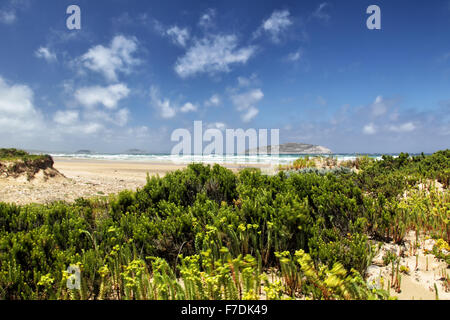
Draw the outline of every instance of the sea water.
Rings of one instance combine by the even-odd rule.
[[[194,163],[200,163],[211,164],[215,163],[222,164],[266,164],[268,165],[289,164],[299,158],[308,156],[313,157],[319,156],[322,157],[334,157],[340,161],[353,160],[363,155],[359,154],[341,154],[319,155],[309,154],[311,155],[296,155],[292,154],[274,155],[193,155],[150,154],[141,154],[137,155],[133,154],[89,154],[53,153],[52,157],[99,160],[120,161],[140,162],[163,163],[185,164]],[[364,154],[374,159],[381,159],[382,154]],[[395,154],[390,155],[397,156]]]

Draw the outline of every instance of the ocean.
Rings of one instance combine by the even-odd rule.
[[[205,156],[197,155],[186,155],[156,154],[90,154],[68,153],[55,153],[50,156],[62,158],[71,158],[91,160],[127,161],[134,162],[172,163],[177,164],[200,163],[211,164],[215,163],[222,164],[266,164],[268,165],[289,164],[299,158],[308,156],[311,157],[317,156],[328,157],[333,157],[339,160],[354,160],[362,154],[343,154],[321,155],[316,155],[312,154],[308,155],[261,155],[209,155]],[[370,158],[381,159],[382,154],[367,154]],[[394,153],[390,155],[396,156]]]

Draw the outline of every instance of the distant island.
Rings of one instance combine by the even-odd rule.
[[[331,150],[325,147],[317,145],[298,143],[287,143],[282,145],[274,146],[267,146],[255,149],[247,150],[247,153],[265,153],[270,154],[273,148],[279,148],[279,154],[300,154],[298,155],[307,154],[332,154]]]

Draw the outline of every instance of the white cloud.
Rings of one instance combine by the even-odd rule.
[[[14,11],[8,11],[0,10],[0,23],[7,24],[11,24],[15,22],[16,20],[16,15]]]
[[[408,122],[403,124],[397,125],[391,125],[389,128],[390,131],[401,133],[404,132],[410,132],[415,130],[416,128],[416,127],[413,122]]]
[[[115,115],[115,120],[116,124],[122,127],[126,125],[127,124],[129,120],[130,112],[128,109],[120,109]]]
[[[154,31],[155,32],[161,36],[166,36],[166,29],[163,24],[159,21],[155,19],[151,19],[151,24],[150,22],[151,27]],[[149,22],[146,21],[150,19],[149,18],[147,14],[142,14],[140,18],[141,22],[145,25]]]
[[[198,110],[198,106],[190,102],[185,102],[180,108],[179,104],[174,103],[169,99],[165,98],[161,98],[161,95],[158,88],[155,86],[150,87],[150,93],[151,103],[155,109],[157,109],[159,116],[165,119],[170,119],[176,116],[178,112],[184,113],[195,112]]]
[[[165,38],[169,38],[175,45],[182,47],[186,47],[188,41],[191,37],[190,33],[188,28],[182,28],[176,25],[170,26],[166,26],[159,21],[153,18],[151,28],[160,36]]]
[[[75,138],[78,142],[81,135],[90,135],[105,130],[104,125],[98,122],[88,121],[84,122],[80,121],[79,112],[75,110],[57,111],[53,116],[53,121],[46,122],[40,110],[33,103],[34,95],[33,91],[26,85],[10,84],[0,77],[0,132],[5,142],[7,141],[13,145],[19,147],[27,145],[31,148],[54,148],[53,142],[57,140],[64,141],[67,137]]]
[[[107,124],[117,125],[115,126],[123,127],[128,123],[130,112],[128,109],[121,109],[117,112],[98,110],[87,110],[83,112],[81,117],[79,110],[74,110],[58,111],[54,114],[53,119],[56,124],[59,125],[54,132],[59,136],[66,136],[82,134],[83,135],[88,135],[97,134],[101,132],[106,133],[111,131],[111,127]]]
[[[44,59],[48,62],[53,62],[57,61],[57,57],[55,53],[53,52],[48,48],[44,47],[40,47],[37,51],[36,49],[35,55],[36,57]]]
[[[296,51],[289,54],[288,53],[287,60],[294,62],[298,61],[302,58],[303,54],[303,51],[300,49]]]
[[[220,105],[221,104],[221,100],[219,96],[217,94],[213,94],[207,101],[205,101],[204,105],[207,107],[216,107]]]
[[[367,135],[372,135],[376,133],[377,131],[377,130],[376,126],[372,123],[365,125],[363,129],[363,133]]]
[[[151,101],[155,108],[157,108],[161,117],[167,119],[169,119],[175,117],[176,113],[176,109],[173,105],[172,107],[170,100],[166,99],[162,100],[159,95],[159,91],[156,87],[152,86],[150,90],[150,93]]]
[[[184,103],[183,107],[181,107],[180,111],[184,113],[193,112],[197,111],[197,106],[193,105],[193,104],[189,102],[185,104]]]
[[[245,93],[234,95],[232,96],[232,100],[234,104],[238,109],[240,111],[241,111],[245,110],[254,105],[261,100],[264,96],[263,92],[259,89],[255,89],[249,91]]]
[[[180,77],[184,78],[195,75],[198,73],[205,73],[230,72],[230,66],[234,64],[244,64],[252,57],[255,52],[255,48],[251,46],[239,48],[237,48],[237,37],[234,35],[217,35],[197,41],[191,48],[190,47],[184,56],[178,59],[175,66],[175,70]]]
[[[251,83],[251,82],[248,78],[244,77],[240,77],[242,76],[238,77],[238,83],[240,87],[248,87]]]
[[[216,15],[216,11],[213,9],[208,9],[200,18],[199,22],[199,26],[205,29],[211,28],[214,24],[214,21],[213,21]]]
[[[255,36],[259,36],[261,29],[271,35],[272,41],[276,43],[280,41],[280,37],[283,32],[289,28],[293,23],[290,18],[290,12],[287,10],[275,10],[272,14],[268,19],[264,21],[261,28],[256,32]]]
[[[185,47],[190,37],[189,31],[185,28],[181,29],[177,26],[174,26],[167,30],[167,34],[175,44]]]
[[[17,84],[9,84],[0,76],[0,132],[19,134],[23,131],[31,131],[41,127],[42,123],[42,116],[39,110],[34,105],[34,93],[28,86]]]
[[[312,15],[313,17],[326,22],[330,20],[331,16],[323,10],[330,5],[329,4],[325,2],[326,3],[321,3],[318,8],[314,11]]]
[[[79,149],[85,147],[95,150],[108,149],[116,153],[118,145],[125,146],[136,143],[137,139],[148,138],[148,127],[125,127],[130,117],[129,109],[111,110],[107,109],[103,110],[92,109],[76,110],[72,109],[58,110],[46,118],[34,103],[34,92],[28,85],[12,83],[0,77],[0,131],[1,141],[6,145],[22,148],[50,150],[62,150]],[[155,132],[152,136],[160,134],[165,130],[160,128],[158,132]],[[122,131],[118,130],[114,126],[124,127]],[[140,141],[145,145],[148,141]]]
[[[70,124],[65,124],[57,123],[59,126],[54,129],[57,129],[52,132],[59,138],[64,137],[66,138],[81,135],[89,136],[90,135],[97,134],[101,132],[106,130],[105,126],[99,122],[89,121],[85,122],[77,121]],[[77,139],[78,141],[78,136]]]
[[[243,113],[241,118],[243,122],[249,122],[258,115],[259,111],[255,105],[262,100],[264,96],[263,92],[259,89],[254,89],[247,92],[231,96],[232,101],[238,111]]]
[[[388,116],[390,117],[388,117],[390,121],[397,121],[400,115],[400,114],[397,110],[393,112]]]
[[[254,107],[250,107],[246,112],[247,113],[243,114],[241,118],[243,122],[247,123],[249,122],[255,117],[259,114],[259,110],[258,109]]]
[[[370,107],[372,110],[372,115],[376,117],[384,115],[387,111],[388,110],[388,106],[386,102],[383,98],[382,96],[378,96],[374,102],[374,103],[371,104]]]
[[[71,125],[77,122],[79,118],[79,112],[77,111],[68,110],[66,111],[57,111],[54,116],[53,118],[56,123],[63,125]]]
[[[73,128],[76,130],[88,135],[97,133],[105,128],[102,125],[98,123],[93,122],[91,123],[83,124]]]
[[[122,84],[117,84],[106,87],[94,86],[90,87],[86,87],[78,89],[75,93],[75,97],[78,102],[84,106],[90,108],[94,107],[100,104],[104,106],[109,109],[114,109],[118,106],[119,101],[125,98],[129,95],[130,91],[126,85]]]
[[[109,110],[86,110],[83,114],[83,121],[97,122],[110,123],[122,127],[128,123],[130,115],[130,111],[125,108],[116,112]]]
[[[139,127],[133,128],[129,128],[127,131],[128,135],[134,137],[132,138],[140,139],[149,138],[149,128],[145,126],[141,126]]]
[[[4,79],[0,77],[0,112],[3,114],[21,116],[25,115],[34,111],[33,100],[33,92],[28,86],[24,85],[8,85]]]
[[[92,48],[80,58],[83,66],[95,72],[101,73],[109,81],[114,82],[118,80],[118,72],[130,73],[133,66],[137,65],[140,61],[132,56],[137,51],[138,45],[137,39],[134,37],[127,38],[121,35],[114,37],[109,47],[98,45]]]
[[[248,77],[239,76],[237,79],[239,87],[247,87],[256,85],[259,81],[257,74],[254,73]]]
[[[4,0],[0,1],[1,6],[0,11],[0,23],[7,24],[12,24],[17,21],[18,15],[19,12],[27,10],[30,6],[31,2],[30,0]]]

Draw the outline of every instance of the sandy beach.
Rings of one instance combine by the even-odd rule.
[[[147,176],[163,176],[167,173],[185,168],[186,164],[144,162],[92,160],[69,158],[55,158],[54,166],[64,177],[53,178],[46,181],[38,177],[29,182],[24,179],[0,179],[0,202],[21,204],[36,203],[46,203],[54,201],[64,201],[71,202],[81,197],[105,196],[118,193],[123,190],[135,190],[145,185]],[[247,167],[255,167],[270,171],[272,166],[264,164],[228,164],[224,166],[235,172]]]

